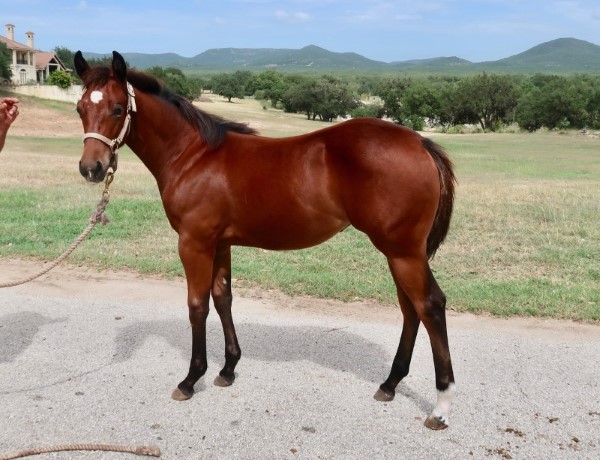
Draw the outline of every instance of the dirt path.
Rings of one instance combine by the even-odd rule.
[[[81,123],[75,109],[75,105],[64,103],[58,103],[38,100],[34,98],[16,95],[20,100],[20,105],[19,116],[12,125],[9,132],[9,136],[21,136],[50,138],[63,137],[76,137],[82,135],[82,128]],[[50,108],[55,106],[60,108]]]
[[[84,297],[97,298],[108,294],[112,298],[119,298],[126,302],[160,304],[173,304],[175,300],[185,308],[186,296],[185,280],[179,279],[169,280],[158,277],[139,274],[127,271],[99,271],[84,267],[75,267],[65,263],[39,279],[26,285],[16,288],[20,291],[38,295],[78,298]],[[246,299],[256,301],[265,305],[265,311],[282,311],[297,315],[312,315],[342,317],[350,316],[355,320],[396,324],[401,323],[401,313],[398,307],[370,302],[344,302],[306,297],[289,297],[277,291],[256,289],[238,289],[234,287],[234,309],[239,311]],[[485,315],[475,315],[448,311],[449,328],[456,327],[463,329],[481,329],[486,328],[502,330],[515,334],[534,338],[553,337],[563,340],[596,340],[600,338],[600,326],[576,322],[537,318],[498,318]],[[0,259],[0,281],[9,281],[23,278],[40,270],[45,265],[41,262],[18,259]]]

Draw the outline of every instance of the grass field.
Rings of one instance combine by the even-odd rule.
[[[500,315],[528,315],[599,322],[600,314],[600,139],[571,133],[444,135],[432,133],[432,137],[447,149],[455,163],[459,183],[452,227],[446,243],[441,247],[431,264],[453,310]],[[100,197],[101,186],[86,185],[76,169],[81,151],[81,138],[34,138],[10,135],[2,155],[3,164],[0,179],[0,258],[27,257],[50,259],[59,255],[87,224],[87,218]],[[323,245],[305,251],[271,252],[250,248],[235,248],[233,258],[235,285],[279,289],[287,293],[348,300],[371,299],[385,303],[396,303],[395,291],[384,259],[362,234],[350,228]],[[126,148],[121,151],[119,168],[112,190],[112,200],[107,212],[113,223],[95,229],[91,237],[68,259],[72,263],[107,269],[129,268],[143,273],[182,276],[182,269],[176,253],[176,236],[167,224],[154,181],[139,160]],[[229,104],[222,101],[202,105],[206,110],[240,121],[246,121],[266,135],[283,136],[317,129],[325,125],[263,108],[254,100]]]

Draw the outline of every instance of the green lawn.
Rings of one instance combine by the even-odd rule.
[[[431,135],[446,147],[454,161],[459,182],[453,222],[447,242],[441,247],[431,265],[448,297],[448,307],[455,310],[498,315],[528,315],[600,322],[600,139],[572,134],[545,134]],[[5,162],[0,180],[0,258],[31,257],[49,259],[58,256],[87,225],[87,218],[99,199],[102,187],[85,184],[77,169],[81,146],[80,139],[37,139],[10,137],[3,155]],[[396,303],[395,291],[383,256],[375,250],[365,236],[349,228],[323,245],[305,251],[271,252],[250,248],[234,248],[233,273],[237,285],[279,289],[287,293],[348,300],[373,299],[385,303]],[[134,155],[123,148],[107,214],[113,219],[110,225],[96,228],[89,239],[69,259],[70,263],[116,269],[125,268],[168,276],[182,276],[182,270],[176,252],[176,236],[167,223],[153,179]]]

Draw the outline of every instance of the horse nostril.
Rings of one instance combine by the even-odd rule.
[[[103,166],[101,162],[99,161],[97,161],[96,164],[96,166],[94,170],[94,175],[98,176],[102,171],[103,170]]]
[[[79,163],[79,170],[81,175],[85,177],[87,176],[88,172],[88,170],[84,167],[83,166],[81,160]]]

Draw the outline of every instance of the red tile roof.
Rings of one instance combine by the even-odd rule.
[[[9,50],[10,49],[15,49],[25,51],[30,51],[33,49],[28,46],[15,41],[8,38],[0,35],[0,42],[2,42],[6,44]]]
[[[51,60],[55,58],[55,56],[53,52],[36,52],[35,55],[36,68],[41,69],[45,68]]]

